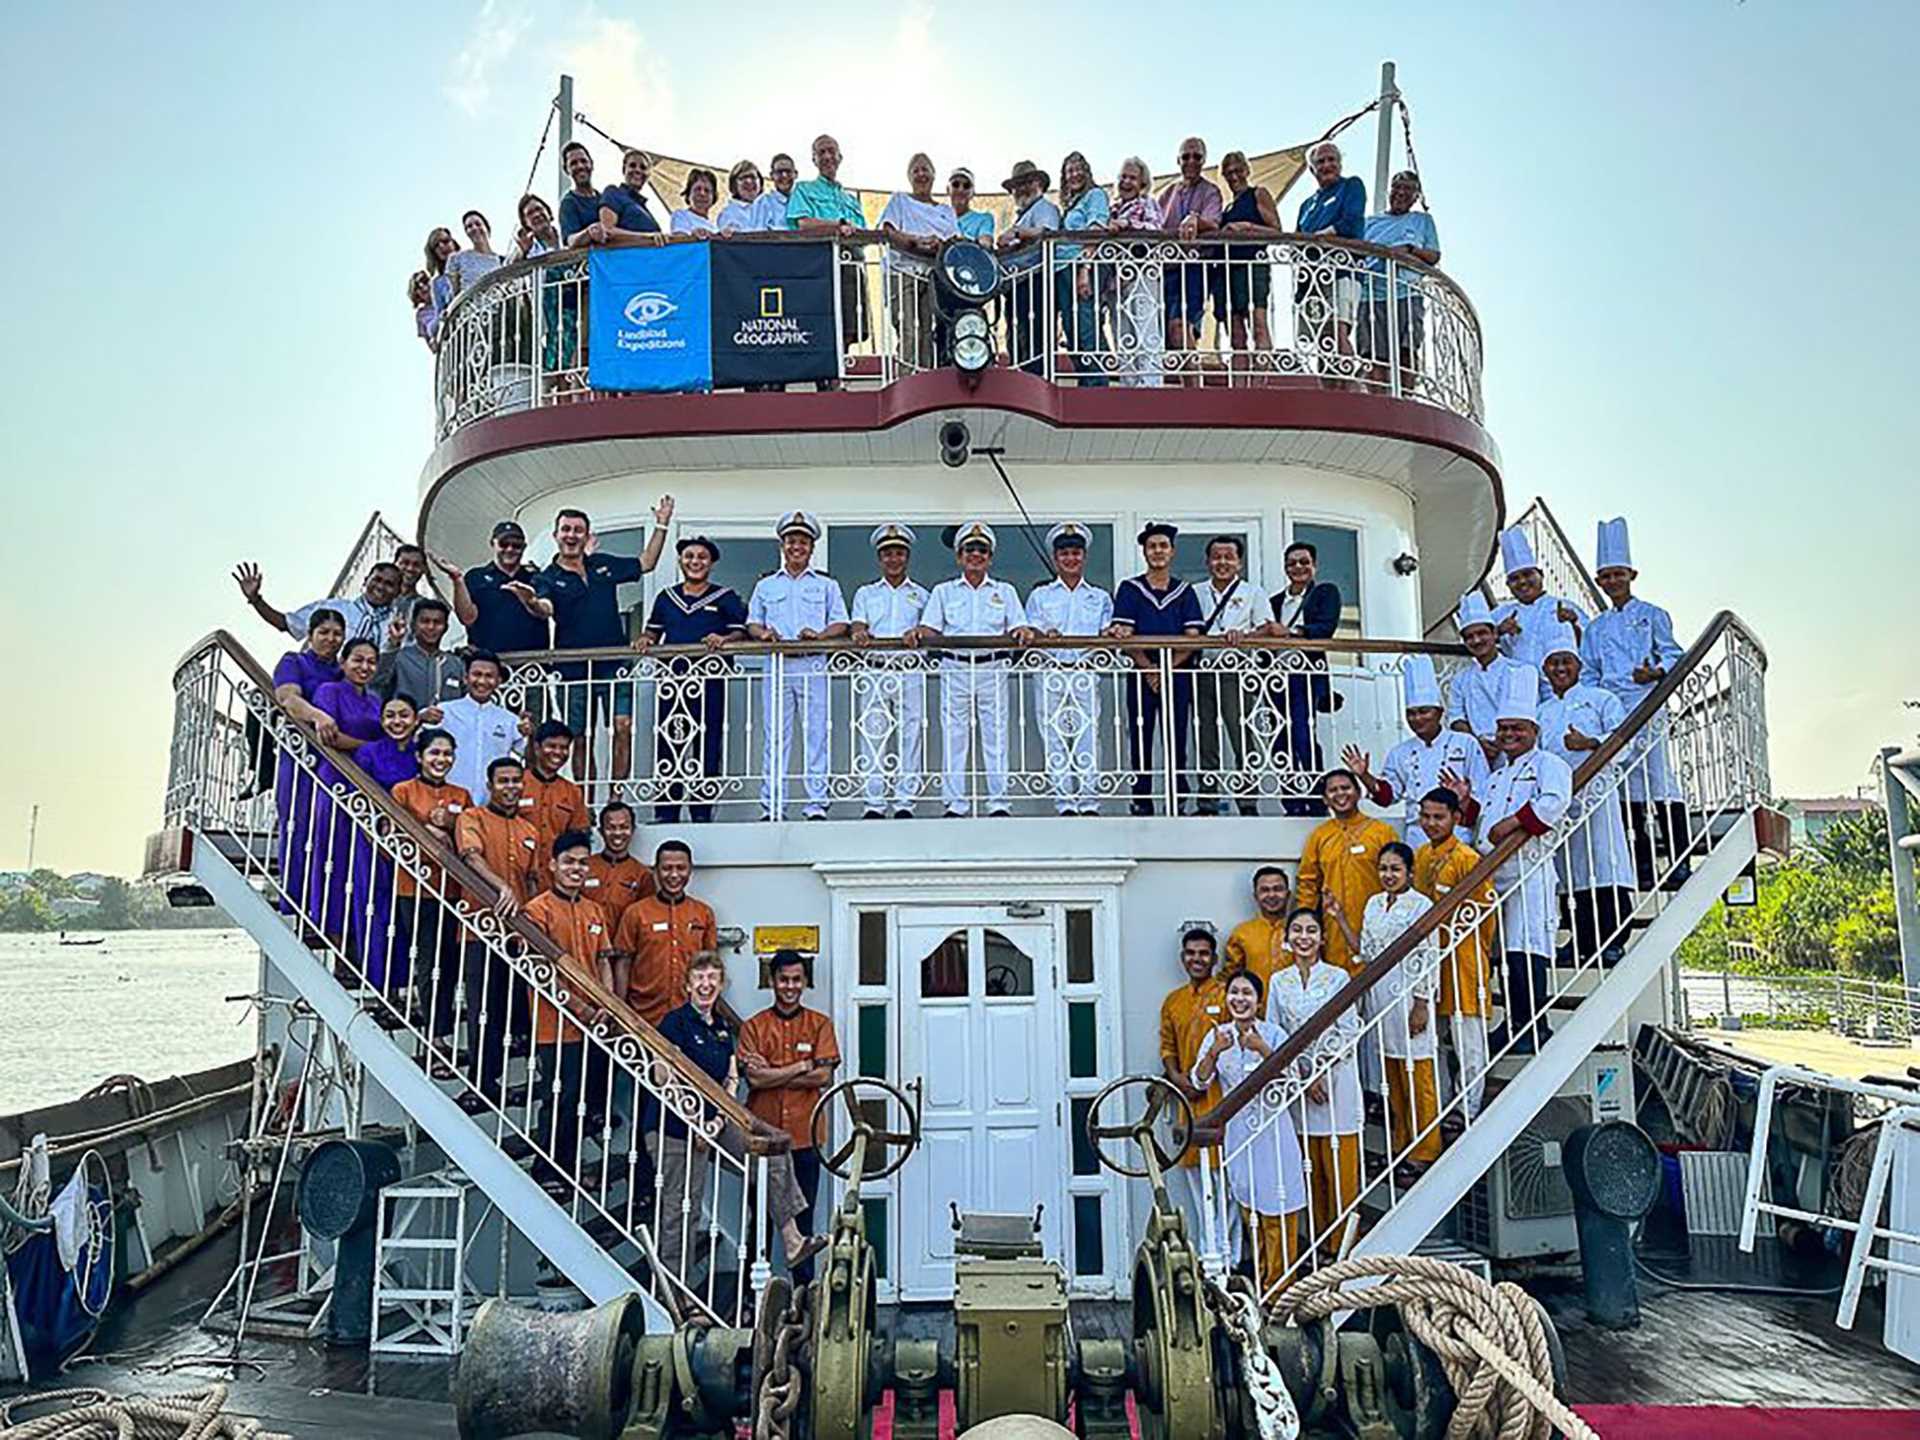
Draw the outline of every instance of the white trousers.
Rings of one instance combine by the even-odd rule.
[[[1551,856],[1542,861],[1529,851],[1523,851],[1519,860],[1496,873],[1495,884],[1501,895],[1500,954],[1522,951],[1533,955],[1551,957],[1555,954],[1558,923],[1558,879]]]
[[[1455,1013],[1449,1019],[1451,1037],[1460,1073],[1457,1081],[1445,1066],[1441,1067],[1441,1078],[1449,1099],[1464,1087],[1463,1116],[1469,1123],[1478,1116],[1483,1103],[1486,1073],[1488,1066],[1488,1036],[1484,1016]]]
[[[1189,1241],[1196,1253],[1203,1253],[1207,1245],[1207,1231],[1203,1215],[1203,1201],[1200,1166],[1175,1166],[1165,1172],[1169,1197],[1185,1219]],[[1228,1197],[1225,1204],[1225,1228],[1216,1230],[1229,1268],[1237,1264],[1243,1254],[1244,1226],[1240,1206]],[[1216,1203],[1227,1196],[1224,1172],[1216,1162],[1214,1169]]]
[[[1098,706],[1094,675],[1082,672],[1048,671],[1034,677],[1033,692],[1043,741],[1048,778],[1057,813],[1068,814],[1091,808],[1098,802],[1097,772]]]
[[[988,810],[1007,809],[1008,781],[1008,666],[1004,660],[969,661],[945,657],[940,663],[943,764],[942,797],[948,814],[966,814],[969,808],[969,752],[973,724],[977,720],[980,737],[980,765]]]
[[[890,798],[893,808],[910,808],[921,793],[923,781],[924,733],[926,705],[926,677],[921,671],[878,666],[856,674],[853,682],[854,720],[859,772],[865,776],[864,797],[868,810],[887,808]]]
[[[765,686],[765,763],[761,797],[762,808],[772,814],[776,787],[784,800],[787,776],[796,750],[802,753],[807,815],[827,813],[827,778],[829,766],[828,683],[823,663],[810,657],[785,662],[777,686],[770,674]]]

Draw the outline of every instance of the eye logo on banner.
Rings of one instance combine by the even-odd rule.
[[[662,392],[708,390],[713,384],[710,250],[704,243],[653,248],[622,248],[594,251],[590,259],[589,382],[595,389]]]

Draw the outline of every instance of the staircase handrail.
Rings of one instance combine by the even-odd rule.
[[[1498,873],[1532,838],[1522,832],[1510,836],[1487,852],[1471,872],[1435,903],[1288,1037],[1193,1127],[1195,1144],[1221,1145],[1229,1121],[1296,1065],[1345,1012],[1358,1007],[1362,997],[1387,978],[1404,959],[1450,922],[1463,906],[1476,905]],[[1574,775],[1575,794],[1606,769],[1667,704],[1725,634],[1733,632],[1754,649],[1763,672],[1767,664],[1765,650],[1751,630],[1735,613],[1720,610],[1684,655],[1639,702],[1615,731],[1581,763]]]
[[[503,932],[520,941],[525,950],[558,967],[567,976],[569,988],[585,1003],[574,1009],[575,1019],[588,1024],[582,1012],[598,1008],[617,1031],[633,1037],[675,1070],[675,1081],[696,1091],[717,1112],[738,1129],[750,1154],[777,1154],[791,1149],[791,1136],[759,1118],[714,1081],[648,1021],[571,960],[570,956],[521,914],[501,921]],[[415,845],[431,865],[445,870],[465,894],[495,898],[498,890],[387,793],[346,754],[325,745],[311,725],[280,706],[284,719],[357,790],[383,819]],[[209,648],[218,648],[265,694],[272,698],[275,688],[266,670],[229,632],[218,628],[188,648],[175,672],[175,679]]]

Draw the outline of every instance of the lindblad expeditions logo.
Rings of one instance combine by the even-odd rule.
[[[623,313],[628,322],[635,325],[645,325],[656,324],[675,313],[679,307],[666,295],[657,291],[643,291],[635,294],[626,304]]]
[[[665,293],[655,290],[645,290],[635,293],[627,302],[621,312],[631,329],[615,326],[614,348],[631,354],[687,350],[689,342],[687,337],[664,323],[683,308]]]

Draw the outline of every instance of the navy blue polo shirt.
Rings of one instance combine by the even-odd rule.
[[[570,238],[594,223],[598,223],[603,196],[598,192],[582,195],[571,187],[561,199],[559,209],[559,230],[563,245]]]
[[[559,650],[625,646],[630,638],[618,605],[618,586],[640,581],[644,573],[637,557],[593,553],[584,558],[584,578],[556,562],[542,570],[535,592],[553,602],[554,646]]]
[[[699,644],[711,635],[744,631],[747,624],[746,604],[737,593],[728,587],[711,585],[698,597],[689,597],[683,584],[676,584],[656,595],[646,623],[647,633],[669,645]]]
[[[534,585],[537,591],[541,573],[537,566],[524,565],[510,577],[493,563],[467,570],[464,579],[470,596],[479,613],[467,630],[470,645],[498,653],[547,650],[551,644],[548,620],[528,611],[516,596],[504,589],[510,582],[521,581]]]
[[[1187,582],[1174,577],[1165,591],[1149,587],[1145,574],[1125,579],[1117,588],[1114,596],[1113,621],[1126,626],[1138,637],[1171,636],[1200,632],[1207,623],[1197,595]]]
[[[601,205],[615,212],[615,225],[622,230],[646,233],[659,233],[659,223],[652,215],[643,193],[622,184],[608,187],[600,197]]]
[[[703,1019],[692,1003],[688,1002],[669,1012],[660,1022],[659,1033],[682,1051],[694,1063],[724,1089],[735,1053],[736,1037],[733,1028],[716,1010],[711,1023]],[[660,1122],[661,1107],[657,1099],[649,1096],[645,1107],[644,1130],[651,1132]],[[665,1135],[678,1138],[686,1136],[687,1130],[684,1122],[669,1112],[665,1122]]]

